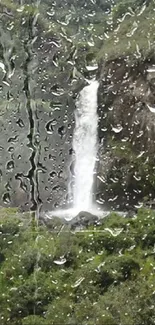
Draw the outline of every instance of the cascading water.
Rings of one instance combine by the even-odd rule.
[[[97,128],[98,124],[97,105],[97,92],[99,84],[98,81],[93,81],[88,82],[91,84],[83,88],[76,103],[75,120],[75,130],[73,136],[73,148],[75,156],[74,177],[73,200],[73,208],[76,211],[91,211],[93,203],[92,200],[93,195],[92,195],[94,176],[94,172],[96,160],[97,152]]]
[[[98,81],[94,80],[88,81],[89,85],[84,87],[80,93],[78,98],[76,102],[75,119],[75,129],[73,135],[74,164],[74,170],[73,181],[72,194],[71,196],[73,201],[72,208],[67,209],[57,210],[50,213],[53,215],[64,218],[69,220],[75,217],[79,212],[84,211],[89,212],[96,215],[102,215],[102,213],[93,202],[93,187],[95,166],[96,162],[97,150],[97,130],[98,126],[97,103],[97,93],[99,85]]]

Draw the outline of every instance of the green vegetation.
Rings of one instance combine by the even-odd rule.
[[[12,26],[10,30],[10,35],[27,38],[28,34],[28,27],[27,23],[23,24],[21,30],[20,25],[24,18],[30,26],[28,19],[37,16],[39,30],[40,36],[49,34],[59,38],[64,46],[68,46],[68,55],[70,50],[71,45],[75,47],[77,51],[77,59],[82,50],[84,59],[89,52],[99,61],[104,58],[111,59],[120,56],[132,55],[133,57],[138,58],[150,52],[154,48],[155,32],[154,16],[155,4],[154,0],[150,1],[138,0],[140,1],[128,0],[124,0],[106,1],[102,0],[94,2],[94,1],[63,1],[58,0],[52,3],[48,0],[38,3],[37,1],[33,4],[29,1],[24,1],[21,6],[20,1],[2,0],[0,6],[2,12],[6,12],[6,9],[10,14],[10,21],[7,15],[2,15],[2,26],[8,28]],[[81,66],[83,60],[81,58]]]
[[[113,159],[111,166],[107,174],[105,188],[109,191],[115,196],[119,193],[119,197],[125,200],[128,192],[132,201],[134,194],[135,197],[144,202],[149,200],[154,197],[155,185],[155,176],[154,159],[153,154],[145,152],[141,155],[139,149],[135,148],[131,142],[123,142],[118,139],[112,139],[109,135],[108,142],[108,149]]]
[[[155,320],[154,304],[155,300],[155,261],[154,257],[155,229],[155,211],[140,209],[134,218],[124,218],[114,213],[101,221],[98,225],[87,228],[80,232],[71,232],[67,227],[60,230],[60,223],[55,223],[48,229],[41,225],[35,226],[33,221],[28,214],[22,215],[11,209],[0,209],[0,230],[1,234],[0,275],[1,290],[0,299],[0,318],[1,325],[54,325],[58,324],[105,325],[142,325],[146,324],[153,325]]]
[[[139,59],[147,56],[154,48],[155,32],[154,15],[155,5],[154,1],[137,1],[128,0],[124,1],[118,1],[114,6],[109,17],[111,19],[111,23],[109,28],[104,36],[104,43],[101,49],[98,54],[98,59],[105,57],[105,59],[112,59],[120,57],[126,57],[130,58]]]

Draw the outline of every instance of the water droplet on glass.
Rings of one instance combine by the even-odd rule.
[[[61,178],[63,177],[63,171],[62,170],[58,173],[58,177]]]
[[[67,258],[60,258],[60,260],[54,260],[53,262],[57,265],[61,265],[65,264],[67,260],[65,259]]]
[[[77,287],[83,282],[85,278],[83,277],[82,277],[76,281],[74,285],[72,285],[72,288],[76,288]]]
[[[52,188],[52,192],[59,192],[57,191],[61,188],[59,187],[61,186],[57,185]]]
[[[52,134],[54,130],[53,131],[53,126],[52,121],[49,121],[46,125],[45,127],[48,134]]]
[[[149,108],[150,112],[155,113],[155,106],[150,106],[148,103],[147,106]]]
[[[86,69],[89,71],[94,71],[98,69],[98,65],[96,64],[97,65],[87,66],[86,65]]]
[[[9,147],[8,149],[8,153],[9,151],[10,153],[14,151],[14,147]]]
[[[18,136],[13,136],[15,137],[10,137],[8,140],[8,142],[12,142],[13,143],[18,141]]]
[[[5,186],[6,190],[9,191],[11,190],[11,186],[10,183],[7,183]]]
[[[14,162],[12,161],[8,161],[10,162],[7,162],[6,168],[8,172],[12,172],[14,168]]]
[[[141,180],[141,176],[134,175],[132,176],[136,179],[134,180],[140,181]]]
[[[22,127],[21,128],[25,126],[23,121],[19,118],[16,123],[20,126],[18,127]]]
[[[120,133],[122,131],[123,127],[120,125],[121,126],[113,127],[112,126],[112,131],[114,131],[116,133]]]
[[[6,73],[5,67],[4,63],[0,62],[0,70],[1,68],[3,72]]]
[[[105,228],[104,231],[108,231],[111,235],[115,237],[119,235],[123,230],[123,228],[114,228],[116,229]]]
[[[2,197],[4,204],[10,204],[11,200],[10,195],[7,191],[7,193],[4,193],[3,197]]]
[[[54,120],[51,120],[51,125],[54,126],[57,124],[57,120],[56,119],[52,119]]]
[[[58,128],[58,133],[61,137],[62,138],[66,131],[66,128],[63,126],[62,126]]]
[[[139,209],[143,207],[143,203],[141,202],[137,202],[139,203],[133,206],[137,209]]]
[[[136,157],[138,158],[142,157],[145,153],[145,151],[144,151],[140,152],[140,154]]]
[[[55,178],[57,175],[55,171],[53,171],[49,174],[51,178]]]

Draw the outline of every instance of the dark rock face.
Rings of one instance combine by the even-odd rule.
[[[86,83],[84,79],[80,79],[72,76],[73,72],[73,66],[65,59],[70,52],[70,48],[63,43],[51,32],[43,28],[43,20],[41,21],[34,16],[30,18],[27,14],[22,30],[19,28],[10,32],[6,32],[5,24],[9,24],[9,21],[4,21],[4,28],[0,42],[2,53],[4,68],[4,73],[0,67],[0,84],[2,95],[0,118],[0,130],[1,134],[0,141],[0,176],[1,180],[0,191],[0,204],[4,206],[20,207],[23,212],[31,209],[35,211],[38,206],[44,210],[51,210],[66,202],[69,181],[71,177],[70,168],[72,161],[72,137],[74,125],[74,119],[75,99],[78,93]],[[19,54],[12,59],[14,52]],[[20,15],[17,20],[21,21],[23,19]],[[15,64],[10,65],[13,59]]]
[[[150,70],[155,63],[155,58],[153,54],[149,56],[138,60],[133,63],[132,59],[122,58],[104,63],[104,67],[101,71],[101,81],[99,91],[99,114],[100,118],[99,125],[99,135],[100,143],[99,156],[100,160],[98,176],[97,193],[97,197],[100,202],[106,202],[110,207],[119,208],[129,208],[137,204],[137,202],[154,197],[155,193],[154,151],[155,145],[155,129],[154,118],[155,106],[154,77],[155,72]]]
[[[81,211],[80,213],[69,222],[68,223],[70,226],[72,230],[73,230],[80,227],[81,228],[82,226],[82,228],[86,227],[90,225],[94,225],[99,219],[99,217],[90,213],[86,211]]]

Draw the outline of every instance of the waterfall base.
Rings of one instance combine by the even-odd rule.
[[[56,217],[57,217],[67,220],[65,221],[70,221],[75,218],[80,214],[89,214],[98,217],[99,219],[104,217],[108,214],[103,211],[102,211],[95,206],[86,211],[82,211],[78,209],[74,208],[64,209],[53,211],[51,211],[47,213],[49,218]]]
[[[65,225],[69,227],[67,231],[70,230],[77,231],[86,229],[88,226],[92,225],[99,224],[101,220],[109,215],[113,211],[104,211],[98,210],[94,208],[89,211],[80,211],[80,212],[74,209],[65,209],[54,211],[46,212],[43,217],[43,221],[44,220],[46,225],[51,222],[56,220],[61,223],[62,226],[66,226]],[[123,212],[117,212],[117,214],[123,217],[127,217],[127,213]],[[66,227],[65,230],[66,232]]]

